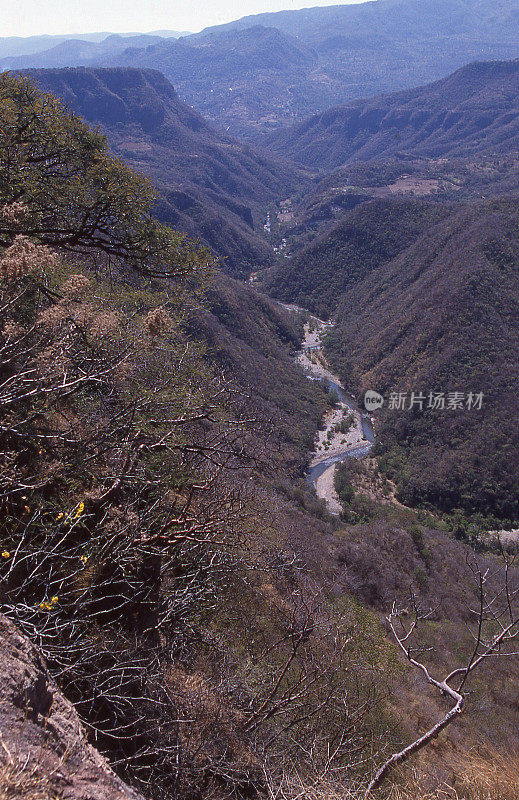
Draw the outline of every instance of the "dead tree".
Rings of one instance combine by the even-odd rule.
[[[467,562],[476,582],[478,606],[470,609],[474,622],[470,632],[473,639],[473,647],[465,664],[454,669],[443,678],[436,678],[423,660],[426,650],[415,642],[420,623],[433,615],[431,610],[422,610],[413,594],[409,606],[401,607],[395,603],[387,619],[391,631],[399,647],[412,666],[422,672],[428,684],[436,688],[442,696],[448,698],[451,704],[449,709],[434,725],[415,741],[386,760],[377,771],[368,786],[366,796],[381,785],[393,767],[404,762],[431,742],[443,730],[462,714],[465,706],[467,682],[472,673],[489,659],[517,656],[519,652],[514,644],[519,638],[519,591],[516,574],[512,580],[511,560],[503,553],[505,563],[503,579],[498,591],[492,589],[497,576],[488,569],[483,571],[477,561]]]

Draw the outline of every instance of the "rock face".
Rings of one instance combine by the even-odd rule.
[[[44,662],[34,646],[24,637],[8,619],[0,614],[0,798],[45,800],[56,797],[65,800],[144,800],[113,773],[104,757],[87,742],[85,731],[72,704],[66,700],[50,677]]]

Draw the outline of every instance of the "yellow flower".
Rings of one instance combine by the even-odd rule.
[[[24,508],[27,513],[30,513],[30,508],[26,505],[25,504]]]
[[[84,502],[81,502],[79,505],[77,510],[73,518],[76,519],[77,519],[80,517],[84,510],[85,506]]]
[[[56,520],[58,520],[58,521],[63,518],[63,513],[61,512],[57,515]]]
[[[85,555],[83,555],[79,557],[83,564],[87,563],[88,559],[89,558]]]
[[[51,611],[53,608],[58,602],[59,599],[56,595],[49,600],[43,601],[43,602],[39,604],[39,608],[43,610]]]
[[[10,552],[6,550],[4,550],[1,554],[2,558],[7,559],[10,557]]]

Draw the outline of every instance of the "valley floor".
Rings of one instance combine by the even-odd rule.
[[[342,509],[339,499],[334,487],[334,479],[337,464],[349,457],[360,455],[359,449],[370,448],[371,442],[366,438],[361,412],[354,408],[341,398],[335,407],[325,415],[322,428],[317,433],[314,452],[311,454],[310,469],[323,464],[333,457],[334,461],[325,469],[310,476],[318,497],[326,502],[328,513],[339,515]],[[330,387],[345,391],[338,377],[329,370],[322,348],[322,336],[330,324],[312,316],[305,325],[301,352],[297,355],[297,361],[311,379],[325,379],[330,382]]]

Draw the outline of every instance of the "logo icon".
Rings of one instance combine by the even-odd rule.
[[[364,399],[364,405],[367,411],[371,412],[380,408],[384,405],[384,397],[377,392],[372,390],[368,390],[365,394]]]

